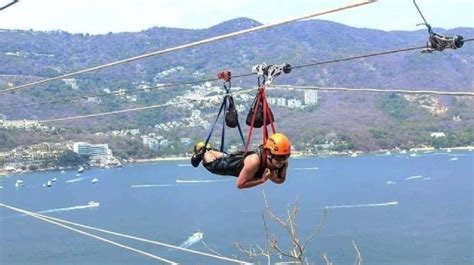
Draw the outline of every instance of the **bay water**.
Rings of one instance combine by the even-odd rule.
[[[353,264],[356,256],[352,241],[357,245],[365,265],[450,264],[474,265],[474,154],[470,152],[420,154],[416,156],[404,155],[344,157],[323,157],[291,158],[286,183],[279,185],[269,182],[251,189],[238,190],[235,185],[235,178],[212,175],[202,167],[193,168],[188,161],[169,161],[141,164],[132,164],[119,168],[87,170],[78,176],[76,171],[32,173],[5,177],[0,180],[0,203],[74,222],[209,253],[211,249],[227,257],[266,264],[266,258],[260,257],[250,259],[233,245],[238,242],[244,248],[259,246],[265,247],[265,230],[262,219],[263,213],[270,237],[276,237],[281,248],[286,251],[292,246],[287,232],[266,214],[263,191],[274,214],[286,219],[288,207],[296,201],[299,209],[296,221],[297,233],[302,242],[314,231],[327,207],[327,217],[321,230],[307,246],[305,255],[311,264],[326,264],[321,256],[325,253],[334,264]],[[5,208],[0,207],[0,264],[157,264],[156,260],[105,243]],[[79,228],[83,230],[182,264],[233,264],[224,261]],[[271,263],[290,260],[273,254]],[[54,178],[58,180],[49,188],[42,185]],[[24,180],[24,187],[14,187],[17,179]],[[95,177],[98,181],[95,185],[91,182]]]

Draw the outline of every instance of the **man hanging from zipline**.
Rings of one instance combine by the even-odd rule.
[[[236,187],[240,189],[253,187],[264,183],[269,179],[273,182],[279,184],[283,183],[286,179],[289,158],[291,153],[291,145],[287,137],[280,133],[275,133],[274,119],[273,114],[268,105],[265,94],[265,85],[270,84],[273,78],[283,73],[288,73],[292,70],[290,64],[276,65],[270,65],[262,64],[253,67],[252,71],[256,72],[258,76],[259,89],[246,120],[246,124],[250,126],[246,144],[243,138],[233,98],[230,94],[231,78],[231,74],[228,70],[218,74],[218,78],[224,80],[224,88],[227,92],[216,119],[205,142],[199,142],[194,147],[191,163],[194,167],[198,167],[199,163],[202,161],[205,168],[213,174],[234,176],[237,177]],[[233,128],[237,127],[245,147],[245,151],[240,151],[229,154],[224,152],[225,126]],[[226,112],[223,124],[220,150],[212,149],[208,144],[215,126],[224,108]],[[249,144],[253,133],[253,129],[262,127],[262,135],[263,143],[255,151],[248,151]],[[273,134],[269,137],[267,126],[270,124]]]
[[[288,159],[291,154],[291,145],[287,137],[279,132],[270,136],[266,141],[265,146],[259,146],[256,150],[247,152],[241,151],[227,154],[211,148],[209,144],[206,147],[204,142],[197,143],[194,147],[194,154],[191,159],[191,162],[194,167],[197,167],[201,161],[204,167],[213,174],[223,175],[236,176],[237,180],[236,184],[238,189],[250,188],[265,183],[268,179],[275,183],[280,184],[285,181],[288,167]]]

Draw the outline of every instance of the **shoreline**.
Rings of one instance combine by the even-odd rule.
[[[381,150],[369,152],[355,151],[345,151],[341,152],[329,151],[326,153],[315,153],[293,152],[292,157],[297,159],[301,158],[322,157],[356,157],[364,155],[378,155],[385,154],[383,155],[402,154],[411,154],[419,152],[428,153],[437,152],[444,152],[449,153],[453,151],[457,151],[474,152],[474,146],[463,146],[459,147],[443,148],[437,149],[433,147],[413,148],[407,150],[405,149]],[[134,159],[123,164],[125,165],[139,163],[148,163],[170,161],[189,161],[191,155],[189,156],[180,156],[160,157],[145,159]],[[46,172],[57,171],[60,169],[54,168],[50,168],[48,169],[44,169],[32,171],[28,170],[17,172],[0,171],[0,178],[15,175],[27,173],[42,172]]]

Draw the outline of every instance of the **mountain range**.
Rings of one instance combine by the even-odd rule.
[[[415,31],[385,31],[353,27],[323,20],[306,20],[258,32],[242,35],[234,38],[128,63],[87,74],[83,74],[65,82],[60,81],[0,94],[0,108],[75,96],[81,96],[109,91],[136,89],[141,84],[151,85],[193,81],[214,78],[218,72],[228,68],[234,75],[250,73],[252,66],[265,62],[271,64],[289,63],[294,66],[370,53],[425,45],[428,35],[426,28]],[[318,106],[304,110],[293,110],[282,107],[274,107],[279,129],[300,142],[319,143],[335,138],[350,141],[357,149],[370,150],[430,143],[429,132],[442,131],[457,139],[462,138],[462,144],[474,143],[474,116],[472,110],[473,98],[465,97],[428,96],[408,97],[393,94],[345,93],[320,93]],[[0,30],[0,89],[83,69],[260,25],[257,21],[246,18],[237,18],[202,30],[155,27],[140,32],[113,33],[102,35],[75,34],[59,31],[46,32],[15,30]],[[474,46],[468,41],[461,49],[425,54],[413,51],[310,67],[294,69],[290,74],[280,76],[274,83],[283,84],[334,87],[456,91],[474,91]],[[114,97],[103,97],[100,104],[86,99],[64,103],[43,105],[0,111],[10,119],[44,119],[93,113],[161,103],[193,89],[184,86],[176,88],[163,89],[144,94],[137,93],[137,101]],[[145,114],[139,113],[65,123],[88,133],[123,128],[150,128],[153,124],[189,115],[189,112],[179,112],[168,109]],[[474,36],[474,28],[458,28],[447,30],[435,27],[436,32],[450,36],[456,34],[468,39]],[[232,85],[247,88],[256,86],[256,76],[233,79]],[[175,135],[199,138],[203,128],[186,132],[174,132]]]

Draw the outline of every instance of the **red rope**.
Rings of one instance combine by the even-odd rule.
[[[273,135],[276,131],[275,126],[273,120],[271,116],[271,111],[268,105],[265,92],[265,86],[261,85],[257,93],[256,99],[255,101],[254,110],[250,127],[245,147],[245,151],[247,153],[253,133],[254,126],[256,118],[260,104],[262,104],[263,112],[262,145],[266,145],[265,144],[269,136],[268,134],[268,130],[267,126],[270,125]]]

